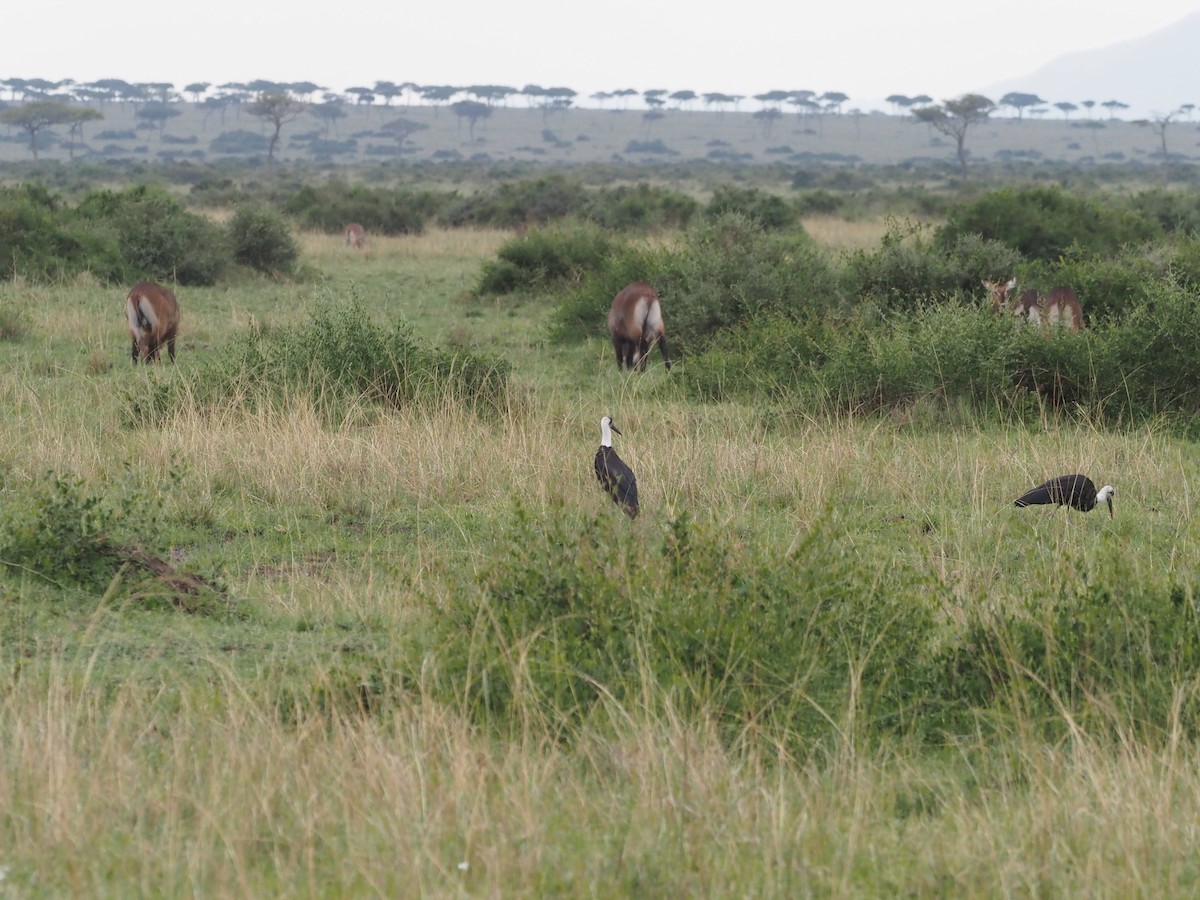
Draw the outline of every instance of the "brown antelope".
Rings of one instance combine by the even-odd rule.
[[[998,311],[1007,305],[1013,314],[1036,324],[1056,325],[1063,324],[1073,332],[1079,331],[1083,325],[1083,315],[1080,303],[1074,291],[1064,286],[1055,287],[1044,295],[1035,289],[1028,289],[1010,300],[1009,295],[1017,285],[1015,277],[1001,285],[987,280],[981,282],[992,294],[993,308]]]
[[[365,229],[359,223],[348,223],[345,228],[345,242],[347,246],[351,246],[357,248],[363,248],[367,240]]]
[[[126,305],[128,324],[132,342],[131,354],[134,365],[140,360],[146,363],[159,361],[161,346],[166,344],[170,360],[174,364],[176,334],[179,321],[179,310],[176,298],[172,291],[152,281],[144,281],[137,284],[128,295]]]
[[[655,291],[647,284],[634,281],[621,290],[614,298],[609,315],[608,324],[619,368],[645,368],[646,357],[654,344],[658,342],[667,370],[671,368],[665,336],[660,300]]]

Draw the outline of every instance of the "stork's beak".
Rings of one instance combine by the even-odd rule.
[[[1106,498],[1109,514],[1110,512],[1110,520],[1114,519],[1113,500],[1111,495]]]
[[[612,432],[618,435],[622,435],[622,433],[618,427],[610,421],[610,428]],[[1111,508],[1111,500],[1110,502],[1110,510]]]

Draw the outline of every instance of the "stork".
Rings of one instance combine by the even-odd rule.
[[[601,418],[601,444],[595,456],[594,465],[596,476],[602,488],[631,519],[636,518],[639,511],[636,478],[631,468],[617,455],[612,446],[612,433],[622,434],[610,417],[606,415]]]
[[[1110,515],[1113,519],[1113,497],[1116,489],[1110,485],[1105,485],[1097,490],[1091,479],[1081,474],[1072,474],[1059,476],[1049,480],[1014,500],[1017,507],[1025,507],[1031,505],[1050,504],[1065,505],[1082,512],[1091,511],[1100,502],[1106,502]]]

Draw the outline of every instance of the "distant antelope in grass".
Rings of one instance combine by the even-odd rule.
[[[646,357],[655,343],[659,345],[666,368],[670,371],[671,363],[665,338],[660,299],[654,290],[647,284],[634,281],[621,290],[614,298],[610,311],[608,324],[619,368],[645,368]]]
[[[345,228],[345,241],[346,245],[361,249],[365,246],[367,239],[365,229],[359,223],[348,223]]]
[[[161,346],[166,345],[171,362],[175,363],[175,348],[176,334],[180,316],[176,297],[172,291],[152,281],[144,281],[136,284],[127,297],[126,312],[132,343],[131,354],[134,365],[140,361],[148,363],[159,361]]]
[[[1044,295],[1035,289],[1028,289],[1019,296],[1010,300],[1009,296],[1016,286],[1016,279],[1012,278],[1007,283],[999,284],[984,279],[981,284],[992,293],[993,308],[998,311],[1008,305],[1013,314],[1036,324],[1056,325],[1061,323],[1075,333],[1083,327],[1083,315],[1080,303],[1076,295],[1069,287],[1057,286]]]

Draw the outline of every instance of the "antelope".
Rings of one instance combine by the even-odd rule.
[[[1016,277],[1003,284],[997,284],[985,279],[981,282],[992,294],[993,308],[998,311],[1007,304],[1013,314],[1036,324],[1043,323],[1049,325],[1064,324],[1073,332],[1079,331],[1083,324],[1082,308],[1076,295],[1069,287],[1057,286],[1044,295],[1035,289],[1027,289],[1018,297],[1009,300],[1008,295],[1016,287]]]
[[[644,369],[647,356],[654,343],[659,343],[666,369],[670,370],[671,364],[665,339],[660,300],[653,288],[643,282],[632,282],[615,295],[609,314],[608,325],[619,367]]]
[[[364,248],[367,238],[365,230],[359,223],[348,223],[345,228],[345,245],[357,248]]]
[[[134,286],[127,297],[126,311],[132,342],[131,352],[132,362],[136,365],[139,360],[148,364],[159,361],[161,346],[166,344],[170,360],[174,364],[176,334],[179,321],[179,310],[176,298],[172,291],[152,281],[143,281]]]

